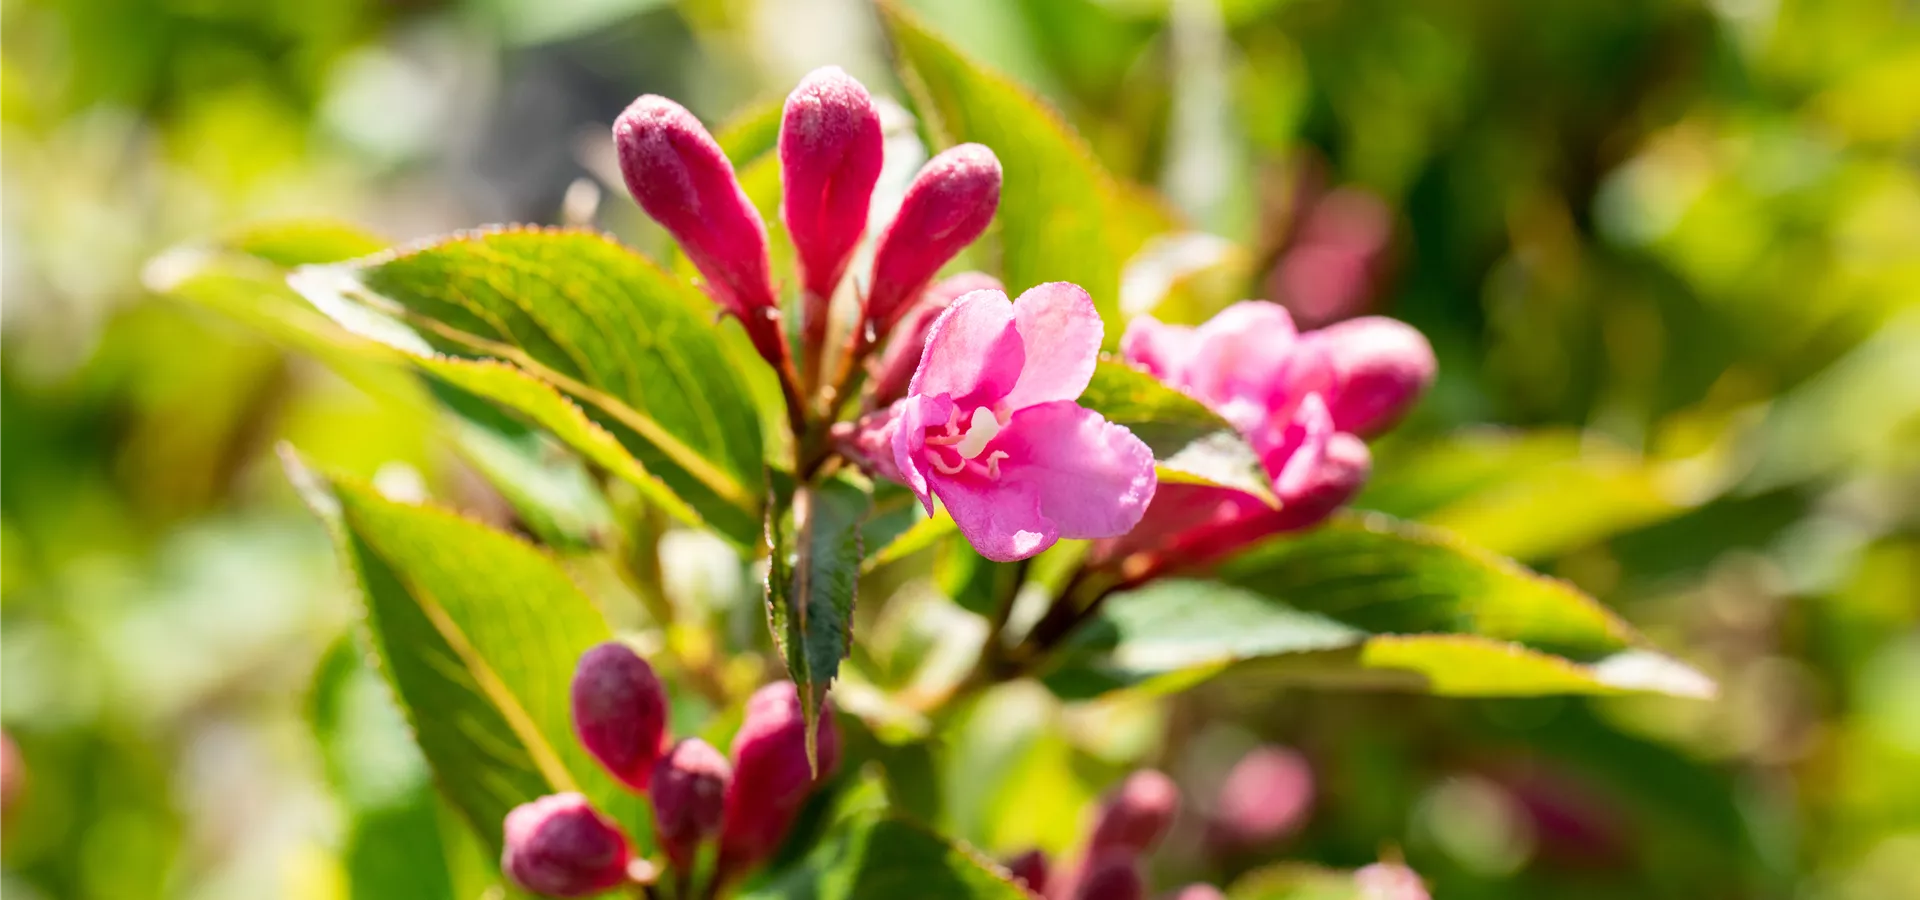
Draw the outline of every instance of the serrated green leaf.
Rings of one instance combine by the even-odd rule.
[[[1094,375],[1078,403],[1128,428],[1152,449],[1160,471],[1167,480],[1227,487],[1253,494],[1269,504],[1276,504],[1269,481],[1254,450],[1228,422],[1193,398],[1160,382],[1149,374],[1116,359],[1104,357],[1096,364]]]
[[[365,485],[316,473],[288,454],[288,475],[334,536],[338,552],[356,577],[368,637],[441,791],[498,855],[501,820],[514,806],[552,792],[580,791],[630,827],[641,821],[635,801],[592,762],[573,736],[567,699],[572,670],[580,653],[611,635],[598,610],[553,560],[517,539],[437,508],[390,502]]]
[[[904,819],[884,817],[854,820],[818,848],[802,864],[765,887],[746,896],[747,900],[870,900],[1031,900],[1025,890],[1009,881],[1004,870],[975,850]]]
[[[771,559],[766,587],[768,623],[802,702],[807,728],[809,762],[814,760],[814,724],[820,716],[828,691],[852,645],[852,618],[861,557],[860,526],[872,501],[864,490],[846,481],[831,480],[819,485],[801,484],[770,511],[766,535]]]
[[[1218,581],[1168,580],[1116,596],[1063,649],[1062,662],[1046,679],[1062,696],[1085,697],[1139,684],[1155,690],[1176,690],[1234,668],[1249,674],[1328,687],[1388,687],[1457,696],[1522,696],[1559,693],[1610,694],[1644,691],[1684,696],[1710,695],[1714,687],[1699,672],[1647,648],[1625,623],[1568,584],[1547,578],[1437,532],[1376,516],[1343,516],[1306,535],[1276,537],[1221,566]]]
[[[762,448],[759,419],[721,344],[714,304],[638,255],[597,233],[572,230],[512,229],[471,233],[346,265],[301,269],[288,279],[303,295],[349,330],[423,357],[441,353],[460,357],[503,360],[573,398],[591,418],[715,529],[745,547],[755,542],[761,517]]]
[[[1152,235],[1176,229],[1173,216],[1141,190],[1122,185],[1096,161],[1084,140],[1069,128],[1059,114],[1026,89],[971,60],[894,3],[880,3],[881,18],[891,41],[897,68],[937,146],[976,141],[993,149],[1003,165],[1004,179],[997,219],[1002,278],[1012,295],[1043,282],[1070,281],[1088,290],[1106,321],[1118,322],[1121,271],[1127,261]],[[1119,329],[1108,329],[1108,346],[1117,345]]]

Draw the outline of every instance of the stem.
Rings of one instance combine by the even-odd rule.
[[[807,290],[802,298],[802,333],[801,350],[802,358],[800,388],[810,395],[817,391],[825,354],[824,353],[829,326],[829,315],[830,299],[824,299],[812,290]]]

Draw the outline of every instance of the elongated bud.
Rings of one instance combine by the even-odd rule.
[[[825,67],[808,74],[786,100],[779,138],[779,154],[782,170],[782,218],[794,243],[807,300],[807,323],[825,322],[824,310],[865,227],[873,191],[882,169],[884,144],[879,116],[865,87],[838,67]]]
[[[616,825],[591,807],[585,797],[576,793],[550,795],[514,808],[505,819],[502,870],[517,885],[536,894],[554,897],[583,897],[611,889],[627,880],[632,857],[628,841]]]
[[[651,790],[657,837],[668,858],[677,866],[684,867],[691,863],[701,842],[717,834],[720,826],[725,796],[732,779],[732,768],[719,751],[697,737],[679,741],[656,765]]]
[[[926,288],[892,331],[886,347],[874,368],[873,387],[868,403],[874,408],[886,406],[904,396],[922,356],[926,337],[936,319],[958,297],[976,290],[1004,290],[998,279],[984,273],[971,271],[959,273],[939,281]]]
[[[1369,316],[1341,322],[1307,334],[1304,338],[1323,347],[1335,372],[1338,388],[1329,403],[1336,429],[1364,436],[1379,433],[1394,424],[1411,408],[1435,377],[1437,365],[1431,345],[1419,331],[1390,317]]]
[[[592,648],[580,657],[571,687],[572,712],[575,730],[583,745],[611,774],[638,792],[646,790],[665,737],[668,709],[666,696],[650,665],[624,643],[611,641]]]
[[[1072,900],[1144,900],[1145,885],[1137,857],[1126,853],[1111,853],[1093,857],[1071,893]]]
[[[1165,835],[1171,826],[1179,804],[1178,789],[1169,777],[1155,770],[1140,770],[1131,774],[1102,800],[1089,843],[1088,858],[1092,859],[1115,851],[1139,855],[1151,850]]]
[[[865,317],[878,333],[885,333],[938,270],[984,231],[997,209],[1002,181],[1000,162],[986,146],[971,143],[955,146],[933,158],[922,168],[906,192],[900,210],[878,242]]]
[[[798,695],[791,682],[781,681],[760,688],[749,700],[744,720],[732,743],[733,779],[726,793],[721,834],[721,867],[730,874],[765,859],[779,844],[816,782],[807,759],[804,719]],[[815,734],[820,778],[826,778],[838,765],[840,746],[837,728],[829,711],[822,715]]]
[[[1229,772],[1217,796],[1213,835],[1229,846],[1243,847],[1272,841],[1296,829],[1304,822],[1313,798],[1313,776],[1304,758],[1294,751],[1277,745],[1255,748],[1239,760]]]
[[[764,223],[744,192],[720,146],[693,115],[674,101],[653,94],[637,98],[615,121],[613,135],[624,180],[635,200],[654,219],[669,231],[708,282],[708,289],[718,302],[749,325],[778,307],[769,276],[768,245]]]
[[[1015,884],[1022,884],[1031,895],[1044,896],[1048,890],[1049,861],[1044,851],[1037,848],[1027,851],[1009,860],[1007,867]]]
[[[1416,872],[1401,864],[1381,862],[1368,865],[1354,872],[1354,881],[1359,890],[1360,900],[1430,900],[1430,896],[1422,880]]]

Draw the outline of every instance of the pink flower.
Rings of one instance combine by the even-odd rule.
[[[1284,747],[1264,746],[1255,749],[1240,759],[1229,772],[1218,793],[1212,835],[1231,845],[1254,846],[1274,840],[1298,828],[1306,819],[1314,794],[1312,772],[1302,755]]]
[[[1171,828],[1179,806],[1179,791],[1172,779],[1157,770],[1143,769],[1132,773],[1104,798],[1096,814],[1087,852],[1090,859],[1113,853],[1143,855],[1157,846]]]
[[[1203,485],[1170,485],[1160,492],[1140,527],[1123,539],[1095,547],[1096,559],[1108,560],[1148,551],[1160,559],[1202,563],[1265,536],[1315,525],[1356,494],[1370,472],[1370,455],[1360,436],[1386,428],[1404,414],[1434,377],[1435,363],[1431,349],[1418,331],[1391,319],[1367,316],[1314,332],[1299,334],[1285,308],[1261,300],[1235,304],[1197,328],[1165,325],[1147,316],[1133,320],[1121,343],[1123,357],[1211,407],[1246,437],[1258,455],[1282,508],[1276,510],[1244,491]]]
[[[876,465],[880,473],[907,483],[931,513],[937,495],[975,550],[993,561],[1011,561],[1035,556],[1061,538],[1102,538],[1123,535],[1139,521],[1156,488],[1151,450],[1130,431],[1075,403],[1090,381],[1104,329],[1088,293],[1073,284],[1051,283],[1034,287],[1010,303],[1003,292],[982,289],[960,297],[932,324],[907,397],[871,426],[891,429],[892,466]]]
[[[959,297],[977,290],[1005,291],[999,279],[980,272],[961,272],[928,286],[903,316],[891,335],[879,360],[873,366],[871,403],[876,407],[888,406],[905,395],[922,354],[926,338],[934,322]]]

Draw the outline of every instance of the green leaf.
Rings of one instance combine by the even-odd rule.
[[[1046,680],[1062,696],[1084,697],[1138,684],[1160,691],[1178,689],[1236,667],[1253,674],[1332,687],[1390,687],[1459,696],[1518,696],[1559,693],[1612,694],[1645,691],[1684,696],[1709,696],[1713,685],[1695,670],[1646,648],[1630,627],[1571,585],[1542,576],[1437,532],[1376,516],[1344,516],[1304,535],[1275,537],[1220,567],[1220,582],[1170,579],[1110,598],[1100,613],[1063,648],[1063,662]]]
[[[1716,495],[1728,482],[1718,464],[1659,463],[1588,435],[1562,429],[1520,433],[1467,431],[1382,461],[1359,505],[1436,525],[1488,550],[1528,560],[1544,559],[1675,517]]]
[[[910,897],[916,900],[1031,900],[1025,890],[1009,881],[1004,870],[971,848],[947,839],[905,819],[885,817],[857,819],[823,844],[798,867],[762,889],[747,895],[747,900],[891,900]]]
[[[1009,79],[976,63],[890,1],[879,5],[900,76],[914,98],[916,109],[934,134],[936,147],[972,141],[991,147],[1003,165],[1004,181],[998,214],[1001,277],[1012,295],[1043,282],[1070,281],[1088,290],[1105,320],[1118,323],[1121,270],[1129,258],[1154,234],[1175,230],[1173,215],[1139,189],[1122,185],[1096,161],[1085,141],[1068,127],[1057,111]],[[1108,329],[1108,346],[1117,345],[1119,330]]]
[[[593,763],[572,735],[567,689],[578,655],[611,635],[598,610],[553,560],[523,542],[440,509],[386,501],[368,486],[311,471],[288,453],[288,473],[307,502],[328,525],[339,553],[356,577],[367,633],[382,672],[393,688],[437,785],[498,856],[502,818],[516,805],[553,792],[580,791],[630,827],[641,820],[636,801]]]
[[[738,169],[777,149],[779,131],[784,111],[784,101],[780,99],[768,99],[751,103],[735,112],[713,132],[715,139],[731,163]]]
[[[1352,873],[1327,869],[1305,863],[1282,863],[1257,869],[1240,877],[1227,893],[1228,900],[1365,900],[1360,893]]]
[[[742,546],[750,546],[758,534],[762,507],[762,441],[755,409],[720,344],[716,307],[690,286],[599,233],[572,230],[513,229],[472,233],[350,264],[297,270],[289,279],[296,289],[347,329],[430,360],[437,354],[503,360],[566,394],[712,527]]]
[[[820,716],[828,690],[852,644],[852,617],[861,558],[860,525],[872,503],[867,492],[843,480],[830,480],[820,485],[802,484],[770,512],[766,535],[771,559],[767,580],[766,597],[769,625],[801,699],[805,717],[809,763],[814,762],[814,724]]]
[[[1256,453],[1228,422],[1193,398],[1160,382],[1149,374],[1111,357],[1103,357],[1097,364],[1089,386],[1079,399],[1080,404],[1105,416],[1110,421],[1127,427],[1153,450],[1163,480],[1217,485],[1251,493],[1271,505],[1278,503]]]
[[[300,219],[263,223],[246,227],[229,234],[221,243],[224,249],[255,257],[284,268],[291,268],[303,265],[339,262],[375,253],[389,246],[389,242],[352,224],[328,219]]]

